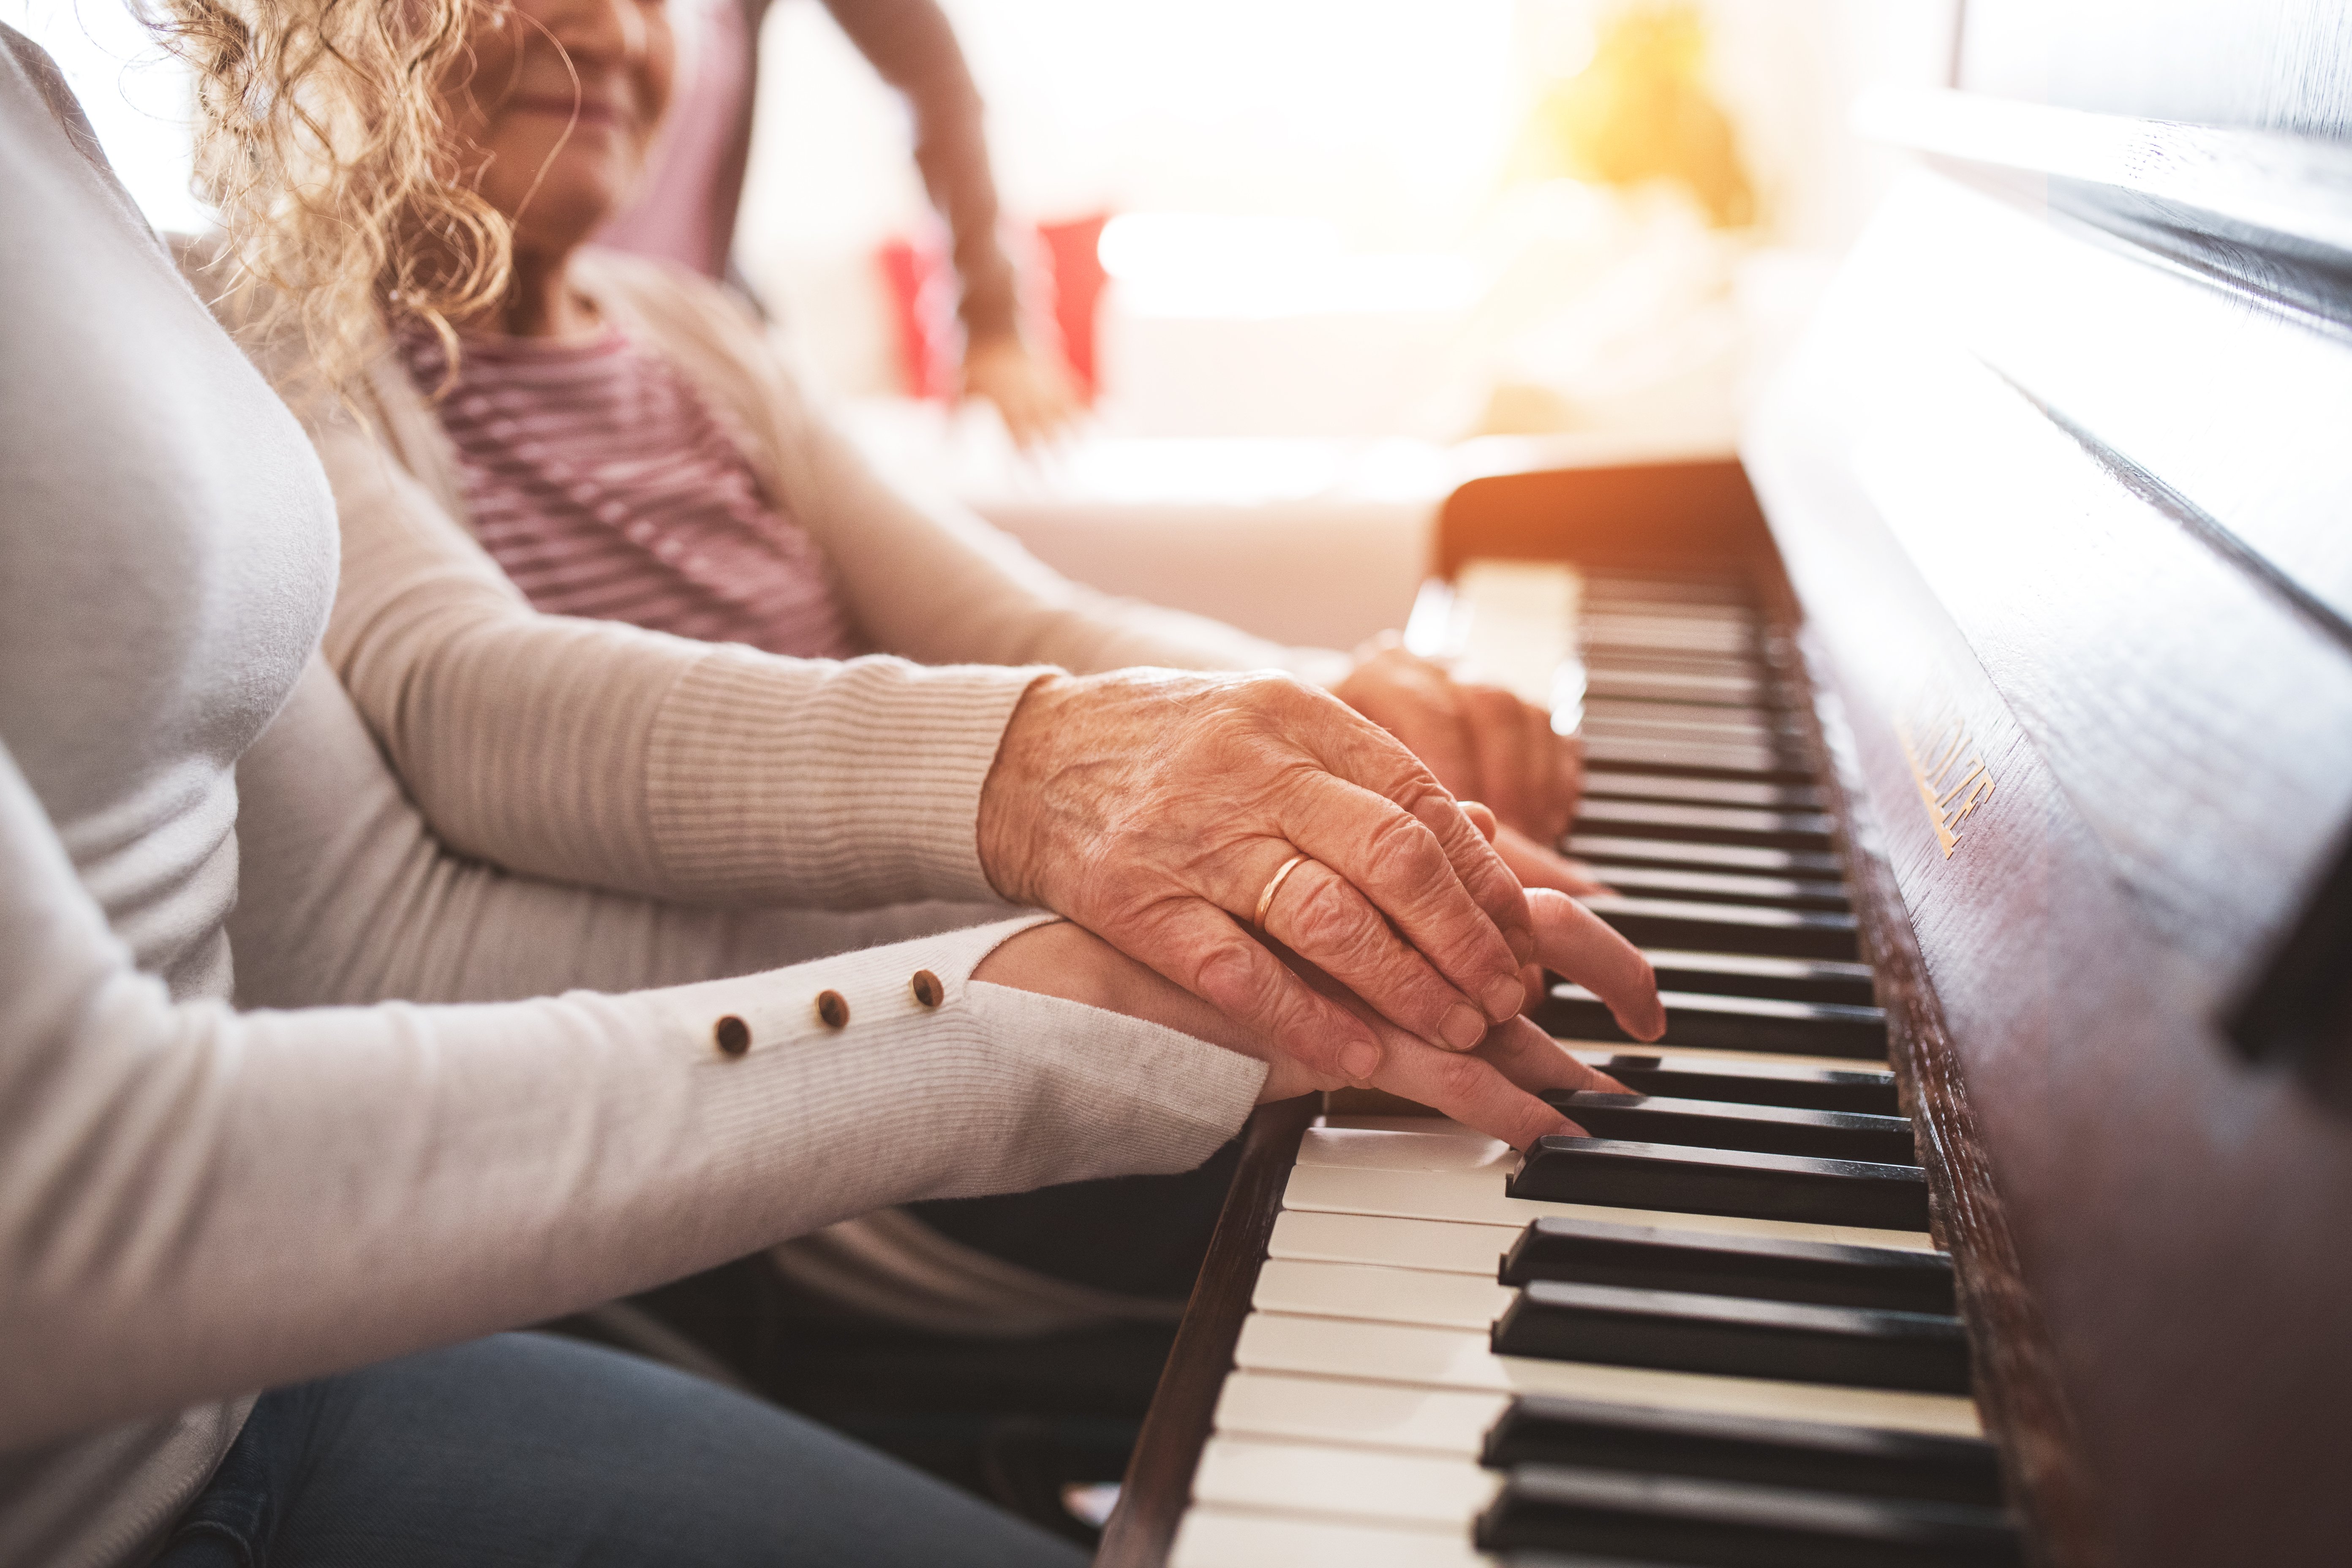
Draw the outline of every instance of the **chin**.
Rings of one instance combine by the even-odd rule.
[[[516,224],[518,240],[538,248],[543,240],[571,235],[574,244],[616,211],[642,169],[642,158],[627,156],[600,137],[575,137],[567,144],[501,149],[492,167],[503,177],[485,182],[484,195]]]
[[[568,249],[583,241],[616,212],[630,184],[625,177],[559,180],[551,174],[525,202],[518,193],[519,207],[499,206],[515,221],[517,243],[533,249]]]

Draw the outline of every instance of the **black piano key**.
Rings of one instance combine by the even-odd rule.
[[[1635,898],[1619,894],[1589,896],[1580,901],[1635,945],[1703,952],[1743,952],[1851,962],[1859,952],[1856,918],[1851,913]]]
[[[1618,893],[1633,897],[1845,912],[1852,909],[1849,895],[1841,882],[1629,866],[1612,866],[1594,868],[1602,880]]]
[[[1874,971],[1868,965],[1841,961],[1783,957],[1743,952],[1700,952],[1645,946],[1644,951],[1661,989],[1717,994],[1764,997],[1866,1006],[1874,1004]]]
[[[2010,1516],[1999,1510],[1958,1503],[1859,1497],[1719,1481],[1643,1476],[1576,1468],[1530,1465],[1510,1470],[1501,1492],[1478,1521],[1475,1540],[1483,1552],[1513,1553],[1508,1562],[1531,1568],[1598,1556],[1688,1568],[2013,1568],[2023,1561],[2021,1541]]]
[[[1790,1106],[1892,1116],[1902,1114],[1894,1074],[1885,1070],[1821,1068],[1770,1062],[1716,1062],[1691,1057],[1672,1058],[1643,1053],[1617,1053],[1604,1058],[1586,1059],[1637,1092],[1680,1098]]]
[[[1591,862],[1598,868],[1618,863],[1773,875],[1836,878],[1843,874],[1843,862],[1832,853],[1785,850],[1749,846],[1704,844],[1633,835],[1577,832],[1562,842],[1563,852]]]
[[[1680,616],[1658,617],[1629,610],[1606,609],[1596,612],[1589,600],[1576,626],[1581,646],[1589,655],[1633,654],[1662,651],[1695,653],[1711,657],[1755,661],[1759,657],[1753,620],[1698,620]]]
[[[1587,667],[1586,689],[1589,695],[1665,703],[1685,703],[1702,708],[1781,708],[1790,706],[1771,680],[1747,675],[1727,675]]]
[[[1579,655],[1588,668],[1634,671],[1660,669],[1747,675],[1769,679],[1780,674],[1776,667],[1760,656],[1752,642],[1736,634],[1676,641],[1670,627],[1637,628],[1620,622],[1597,637],[1589,635],[1579,637]]]
[[[1580,805],[1574,831],[1639,835],[1662,839],[1822,852],[1829,849],[1832,840],[1832,821],[1821,813],[1761,811],[1743,808],[1593,799]]]
[[[2001,1495],[1996,1449],[1982,1439],[1906,1433],[1831,1424],[1675,1411],[1543,1395],[1523,1395],[1514,1400],[1485,1439],[1481,1463],[1498,1470],[1533,1463],[1665,1475],[1871,1497],[1887,1497],[2000,1507]]]
[[[1554,1091],[1542,1097],[1596,1137],[1632,1142],[1741,1150],[1875,1163],[1916,1164],[1911,1123],[1904,1118],[1707,1100],[1589,1091],[1564,1093]]]
[[[1702,780],[1621,770],[1594,768],[1584,773],[1585,797],[1670,802],[1777,811],[1820,812],[1823,806],[1821,793],[1813,787],[1721,780]]]
[[[1507,1186],[1509,1196],[1524,1199],[1924,1232],[1929,1224],[1924,1170],[1914,1165],[1854,1162],[1554,1134],[1538,1138]]]
[[[1586,576],[1581,602],[1587,613],[1641,614],[1714,618],[1747,625],[1755,621],[1752,595],[1747,577],[1732,573],[1693,568],[1668,572],[1596,570]]]
[[[1952,1268],[1947,1254],[1760,1237],[1717,1236],[1549,1215],[1530,1223],[1503,1258],[1497,1279],[1508,1286],[1546,1279],[1888,1310],[1950,1315],[1957,1310]]]
[[[1496,1354],[1925,1393],[1967,1394],[1970,1383],[1968,1341],[1957,1317],[1539,1279],[1525,1285],[1491,1330]]]
[[[1644,1043],[1700,1048],[1759,1051],[1884,1060],[1888,1050],[1885,1016],[1880,1008],[1676,992],[1660,994],[1668,1014],[1667,1032],[1661,1041]],[[1556,984],[1532,1016],[1539,1026],[1557,1037],[1609,1041],[1630,1040],[1593,994],[1580,985]]]
[[[1660,740],[1629,741],[1587,730],[1583,739],[1584,756],[1589,764],[1611,763],[1701,778],[1803,782],[1811,776],[1810,770],[1797,755],[1765,749]]]

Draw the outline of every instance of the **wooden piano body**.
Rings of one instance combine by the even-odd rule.
[[[1975,4],[1963,14],[1954,91],[1869,105],[1873,128],[1922,154],[1876,216],[1751,429],[1739,462],[1518,475],[1474,482],[1448,504],[1440,574],[1475,557],[1559,559],[1599,569],[1731,571],[1748,577],[1809,700],[1801,724],[1832,813],[1942,1244],[1955,1258],[1981,1410],[2033,1559],[2059,1564],[2314,1564],[2352,1562],[2352,24],[2341,7]],[[1099,1561],[1158,1563],[1176,1531],[1303,1129],[1315,1106],[1264,1110]]]

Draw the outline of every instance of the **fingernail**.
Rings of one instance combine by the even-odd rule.
[[[1381,1052],[1376,1045],[1367,1040],[1360,1040],[1345,1047],[1342,1053],[1341,1066],[1346,1077],[1358,1081],[1368,1079],[1378,1071],[1381,1062]]]
[[[1449,1007],[1441,1023],[1440,1033],[1444,1042],[1456,1050],[1468,1050],[1478,1045],[1484,1038],[1488,1027],[1487,1020],[1466,1005],[1457,1004]]]
[[[1526,999],[1525,986],[1517,978],[1498,978],[1482,991],[1481,999],[1489,1019],[1499,1024],[1518,1013]]]

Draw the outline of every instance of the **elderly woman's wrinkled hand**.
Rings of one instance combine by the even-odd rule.
[[[1388,1052],[1373,1026],[1300,978],[1251,932],[1254,926],[1331,976],[1407,1037],[1455,1051],[1470,1050],[1524,1003],[1520,968],[1535,952],[1527,895],[1476,826],[1435,779],[1391,737],[1331,697],[1285,675],[1130,670],[1089,677],[1048,676],[1029,689],[1009,724],[982,795],[978,842],[983,868],[1003,897],[1061,912],[1271,1041],[1314,1071],[1349,1081],[1371,1079]]]
[[[1554,843],[1567,828],[1581,789],[1581,751],[1576,739],[1553,732],[1549,713],[1501,688],[1457,680],[1444,666],[1408,651],[1395,633],[1388,633],[1358,649],[1354,668],[1333,689],[1336,695],[1399,738],[1458,799],[1485,801],[1507,828],[1516,829],[1538,846]]]

